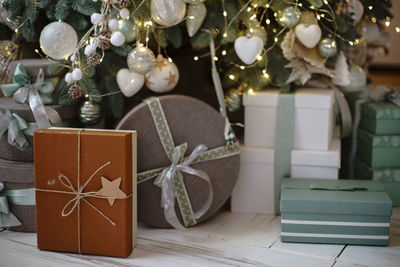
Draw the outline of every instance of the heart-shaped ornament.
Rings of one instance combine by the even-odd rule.
[[[260,55],[263,49],[263,41],[260,37],[256,36],[240,36],[242,37],[238,37],[235,41],[234,46],[235,51],[238,56],[244,63],[249,65],[254,63],[259,55]]]
[[[126,97],[130,97],[137,93],[143,86],[145,81],[145,79],[144,75],[133,72],[128,69],[124,68],[118,71],[117,76],[117,83],[121,91]]]
[[[322,33],[320,27],[316,24],[298,24],[295,29],[295,32],[296,36],[301,43],[306,47],[311,49],[315,47],[320,41]]]

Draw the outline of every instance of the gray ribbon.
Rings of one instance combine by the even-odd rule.
[[[43,69],[40,69],[35,83],[26,85],[18,90],[14,93],[13,98],[16,102],[20,103],[24,103],[28,102],[30,106],[36,122],[37,122],[39,128],[50,128],[51,126],[50,122],[48,117],[43,103],[38,91],[44,81],[44,74]],[[58,122],[62,121],[60,118]]]
[[[155,185],[160,185],[162,190],[161,201],[161,206],[164,210],[164,215],[167,221],[174,227],[181,230],[186,229],[180,223],[175,210],[175,199],[177,190],[176,187],[175,179],[181,179],[181,172],[196,176],[206,181],[209,186],[209,194],[207,199],[203,206],[194,214],[195,218],[198,219],[205,214],[206,211],[210,208],[213,197],[213,193],[210,179],[207,173],[203,171],[194,169],[190,166],[199,155],[207,150],[206,146],[202,144],[196,146],[192,153],[187,158],[183,158],[187,147],[186,143],[174,148],[172,159],[172,163],[169,168],[165,168],[155,180]]]

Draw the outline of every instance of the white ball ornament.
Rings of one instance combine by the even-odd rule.
[[[184,19],[186,12],[186,3],[181,0],[152,0],[150,6],[151,16],[154,21],[160,25],[167,27],[173,26],[179,23]]]
[[[119,46],[123,45],[125,41],[125,37],[121,32],[117,31],[115,31],[111,36],[110,40],[111,44],[118,47]]]
[[[113,31],[117,30],[119,25],[118,26],[118,21],[115,19],[111,19],[108,24],[109,28]]]
[[[72,73],[72,77],[74,81],[78,81],[82,79],[83,75],[82,71],[78,68],[75,68]]]
[[[143,86],[145,82],[145,79],[144,75],[133,72],[128,69],[124,68],[124,69],[119,70],[117,74],[117,83],[121,91],[126,97],[130,97],[137,93]]]
[[[84,54],[87,56],[88,56],[96,52],[97,46],[94,44],[90,44],[86,46],[84,50]]]
[[[179,71],[175,63],[171,62],[165,58],[159,53],[155,61],[154,68],[150,72],[146,74],[146,86],[151,90],[158,93],[164,93],[172,90],[177,84],[179,80]]]
[[[121,17],[121,18],[126,19],[128,18],[130,14],[128,9],[126,8],[122,8],[124,9],[121,9],[119,13]]]
[[[65,81],[67,84],[71,84],[74,80],[73,81],[72,73],[67,73],[65,77]]]
[[[249,34],[246,36],[242,36],[237,38],[234,43],[234,47],[235,51],[238,56],[244,63],[249,65],[254,63],[259,55],[260,55],[263,49],[264,44],[262,39],[258,36]]]
[[[39,40],[42,51],[48,56],[54,59],[58,60],[67,58],[72,55],[76,48],[78,41],[78,37],[76,32],[73,27],[68,24],[64,22],[52,22],[43,28]]]
[[[97,24],[101,23],[104,19],[104,17],[99,13],[93,13],[90,18],[91,18],[91,23],[95,25],[96,24]]]

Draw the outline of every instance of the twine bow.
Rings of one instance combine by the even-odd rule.
[[[4,184],[0,181],[0,228],[5,228],[18,226],[22,225],[18,218],[10,211],[9,204],[22,205],[35,205],[35,201],[34,190],[33,188],[25,189],[21,189],[4,191]]]
[[[195,147],[193,151],[188,157],[184,157],[188,147],[187,143],[175,146],[166,118],[159,99],[153,97],[145,100],[151,112],[160,139],[165,152],[171,162],[170,166],[142,172],[138,174],[138,184],[149,180],[155,178],[154,184],[160,187],[162,192],[161,202],[161,206],[164,210],[164,214],[167,222],[177,229],[184,229],[178,219],[175,209],[175,198],[177,199],[182,217],[185,227],[196,225],[198,219],[205,214],[210,207],[213,199],[213,195],[212,186],[208,174],[203,171],[192,168],[191,165],[197,163],[224,158],[239,154],[239,147],[238,142],[209,150],[202,144]],[[199,210],[194,213],[191,205],[183,179],[183,173],[187,173],[206,181],[209,187],[209,194],[207,200]]]
[[[52,83],[44,81],[44,74],[43,69],[40,69],[34,84],[31,84],[31,79],[30,77],[21,63],[19,63],[16,68],[13,78],[14,83],[1,85],[1,89],[6,97],[12,96],[15,101],[22,104],[29,103],[31,109],[39,128],[47,128],[51,127],[50,121],[53,123],[57,123],[61,121],[59,114],[53,109],[49,107],[45,108],[43,103],[48,104],[52,103],[51,95],[54,90],[54,87]]]
[[[89,184],[92,179],[103,169],[111,164],[111,162],[106,163],[93,172],[86,182],[82,185],[80,185],[80,158],[81,136],[81,132],[85,130],[80,130],[78,133],[78,153],[77,166],[78,164],[77,173],[77,187],[75,188],[72,184],[70,178],[63,174],[59,174],[58,178],[61,184],[65,187],[71,191],[52,190],[36,188],[36,191],[55,193],[67,194],[75,196],[71,200],[66,203],[61,212],[62,217],[66,217],[72,214],[77,209],[77,217],[78,231],[77,235],[78,245],[78,251],[81,255],[81,228],[80,211],[81,201],[83,201],[95,210],[103,217],[108,221],[114,226],[117,224],[112,220],[100,210],[88,201],[86,198],[91,197],[91,198],[116,199],[125,199],[129,198],[133,195],[131,194],[123,197],[119,196],[105,196],[98,193],[100,192],[84,192],[85,187]]]
[[[7,132],[7,139],[9,144],[15,146],[19,149],[22,150],[26,149],[29,145],[25,135],[33,136],[33,133],[38,127],[36,123],[28,123],[21,117],[15,113],[11,113],[8,109],[4,114],[0,112],[0,140],[4,139]]]
[[[359,99],[355,102],[355,107],[354,122],[352,132],[352,144],[350,153],[349,158],[349,169],[350,171],[349,176],[351,180],[354,176],[354,159],[356,154],[358,142],[357,144],[358,127],[361,119],[361,106],[368,101],[379,102],[385,101],[389,101],[396,105],[400,107],[400,92],[394,89],[391,89],[386,86],[382,85],[378,85],[368,93],[366,97]]]

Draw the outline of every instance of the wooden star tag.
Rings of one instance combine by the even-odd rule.
[[[119,197],[126,197],[127,195],[120,189],[121,177],[118,178],[112,181],[111,181],[106,178],[102,176],[101,179],[102,184],[102,188],[97,192],[97,194],[103,196],[108,197],[107,199],[110,205],[113,206],[115,199]]]

